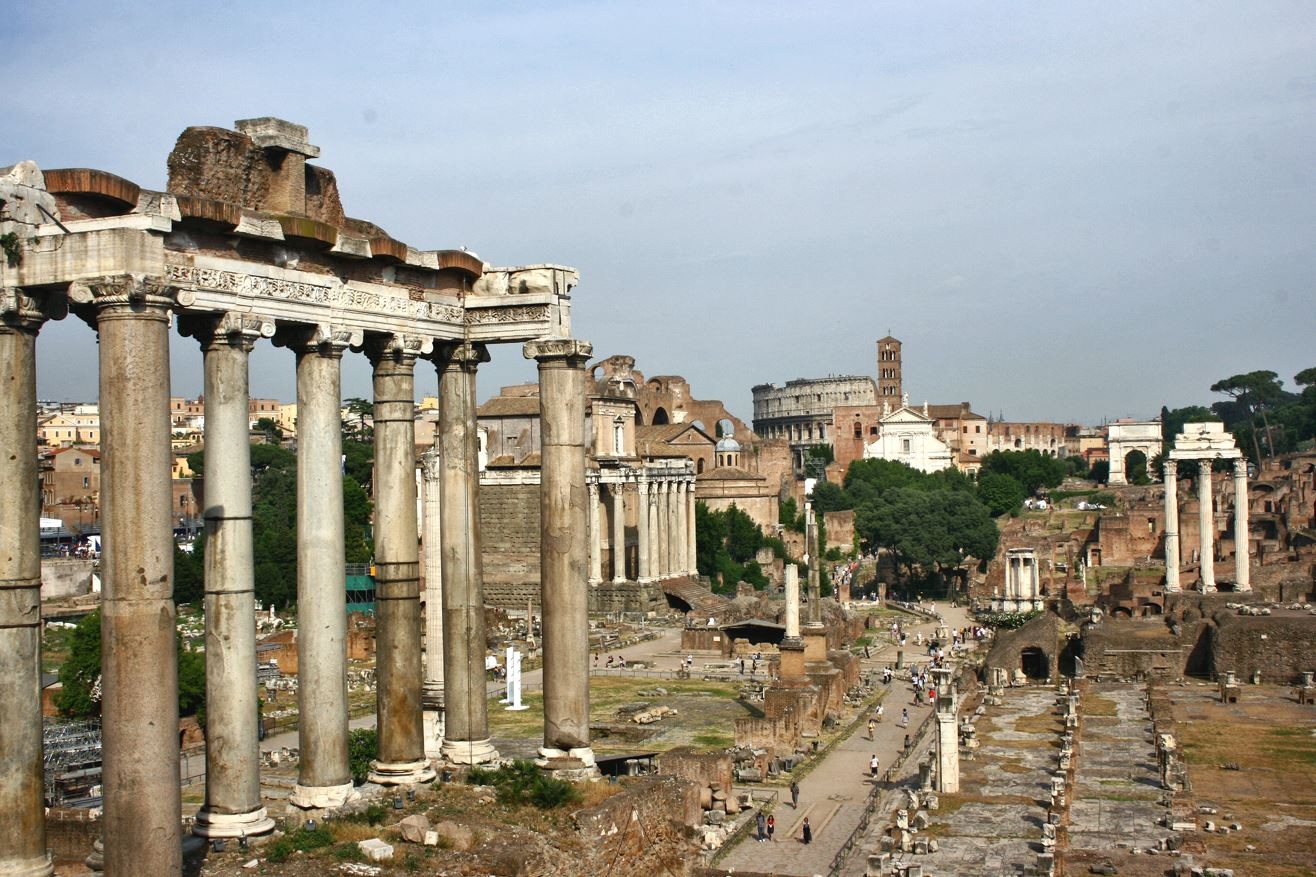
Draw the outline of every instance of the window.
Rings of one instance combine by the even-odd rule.
[[[89,488],[89,476],[84,476],[82,480],[82,484],[83,488]]]
[[[875,425],[870,427],[870,435],[877,436],[879,431],[878,427]]]
[[[975,426],[975,433],[981,433],[981,426],[980,424]]]
[[[862,424],[856,423],[854,426],[854,437],[861,438],[863,431]]]
[[[911,443],[910,439],[904,439],[902,443],[903,447],[903,451],[905,454],[909,454],[911,450]]]
[[[620,456],[623,453],[624,439],[624,428],[622,419],[619,415],[614,421],[614,428],[613,432],[614,444],[613,454]]]

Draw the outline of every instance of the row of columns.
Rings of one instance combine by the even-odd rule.
[[[479,549],[475,374],[488,356],[482,344],[447,344],[433,356],[439,373],[441,456],[438,503],[437,573],[426,585],[441,592],[443,622],[432,642],[443,646],[422,671],[413,412],[415,361],[430,348],[422,339],[357,334],[329,327],[281,327],[247,314],[184,316],[179,329],[200,341],[205,360],[205,439],[207,788],[195,831],[208,838],[260,834],[274,827],[260,801],[249,435],[249,353],[262,336],[295,350],[299,417],[297,553],[300,766],[291,802],[303,808],[340,807],[353,791],[347,751],[346,621],[341,443],[341,358],[348,347],[363,344],[374,368],[377,641],[379,754],[371,779],[390,784],[423,782],[434,777],[423,743],[422,694],[439,676],[448,712],[442,754],[454,763],[492,760],[486,709],[483,589]],[[169,333],[173,310],[189,296],[150,277],[122,275],[73,284],[68,299],[99,335],[103,513],[102,618],[103,862],[108,875],[182,872],[169,407]],[[45,842],[40,697],[40,558],[36,452],[35,339],[52,303],[11,290],[0,298],[0,366],[9,379],[0,386],[0,492],[0,715],[0,807],[10,830],[0,833],[0,874],[39,877],[53,873]],[[545,749],[588,761],[587,620],[584,589],[585,482],[582,404],[587,343],[563,341],[527,345],[526,355],[539,359],[545,417],[544,500]]]
[[[625,541],[626,523],[626,496],[635,496],[637,543],[637,581],[644,583],[663,578],[698,575],[695,542],[695,493],[693,480],[655,480],[642,477],[632,482],[589,481],[588,486],[588,540],[589,584],[596,585],[604,582],[601,541],[603,509],[601,498],[606,496],[612,563],[612,583],[627,582]],[[625,488],[632,483],[637,487],[633,494]]]
[[[1203,592],[1214,592],[1216,588],[1214,561],[1215,524],[1212,477],[1213,459],[1198,459],[1198,478],[1200,557],[1199,589]],[[1238,457],[1233,460],[1235,569],[1235,591],[1250,591],[1250,550],[1246,458]],[[1164,479],[1166,592],[1181,591],[1180,568],[1182,555],[1179,528],[1177,488],[1178,478],[1178,459],[1166,459],[1163,464]]]

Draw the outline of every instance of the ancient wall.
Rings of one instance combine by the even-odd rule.
[[[81,866],[85,858],[91,853],[93,842],[99,838],[101,830],[99,811],[85,808],[52,807],[46,811],[46,841],[56,866],[64,865]]]
[[[89,594],[91,589],[93,561],[73,558],[43,558],[41,564],[41,600],[65,598]]]
[[[654,584],[630,582],[618,583],[604,581],[590,588],[588,599],[588,611],[592,613],[605,613],[620,612],[649,614],[665,610],[667,605],[659,587]],[[536,569],[535,582],[531,585],[520,586],[519,590],[532,590],[538,603],[538,570]]]
[[[540,604],[540,488],[538,484],[491,484],[482,479],[479,497],[480,528],[486,602],[490,605],[508,608],[524,608],[528,601]]]
[[[589,859],[577,873],[605,873],[610,877],[649,877],[655,874],[676,873],[670,870],[671,863],[682,861],[691,850],[692,844],[688,829],[703,822],[699,787],[693,782],[673,776],[628,778],[622,793],[608,798],[596,806],[577,811],[571,815]],[[498,873],[529,873],[519,868]]]
[[[1316,670],[1316,653],[1312,652],[1316,639],[1316,616],[1295,612],[1290,614],[1265,616],[1244,616],[1219,613],[1215,616],[1216,626],[1211,637],[1210,650],[1215,674],[1233,669],[1243,680],[1250,680],[1254,672],[1260,671],[1264,682],[1286,684],[1300,681],[1302,672]]]
[[[826,549],[837,548],[844,552],[848,552],[853,548],[855,533],[853,510],[828,512],[823,515],[827,539]]]

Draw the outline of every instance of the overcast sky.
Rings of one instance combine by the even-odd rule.
[[[685,374],[698,398],[718,398],[748,420],[752,384],[835,374],[875,375],[875,340],[889,331],[904,342],[906,388],[915,402],[971,401],[977,411],[1014,419],[1098,421],[1212,400],[1209,384],[1232,373],[1271,368],[1285,379],[1316,362],[1316,6],[1306,0],[1202,3],[533,3],[13,3],[0,30],[0,80],[7,82],[0,165],[31,158],[44,167],[93,166],[163,189],[166,157],[183,128],[271,114],[305,125],[338,179],[346,211],[421,249],[467,247],[497,266],[557,261],[582,272],[573,305],[576,332],[602,356],[629,352],[645,374]],[[73,319],[43,329],[38,378],[42,398],[89,398],[96,394],[93,334]],[[254,355],[253,394],[294,398],[292,355],[265,346]],[[504,384],[534,379],[517,346],[498,346],[480,378],[482,399]],[[176,337],[171,361],[175,394],[199,394],[201,362],[196,342]],[[369,397],[369,367],[355,354],[345,364],[344,395]],[[433,372],[424,368],[417,393],[434,393]]]

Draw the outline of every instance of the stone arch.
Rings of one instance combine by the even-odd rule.
[[[705,470],[705,460],[701,457],[696,460],[696,474],[702,474]]]
[[[1133,448],[1126,453],[1123,458],[1123,469],[1127,482],[1134,484],[1150,484],[1148,469],[1149,458],[1141,448]]]
[[[664,407],[660,406],[654,410],[652,421],[652,425],[665,425],[671,422],[667,411]]]
[[[731,420],[727,418],[723,418],[718,421],[716,427],[716,434],[715,438],[720,438],[728,436],[734,436],[735,428]]]
[[[1020,668],[1026,677],[1035,680],[1043,680],[1050,677],[1050,659],[1046,652],[1039,646],[1027,646],[1020,651]]]

